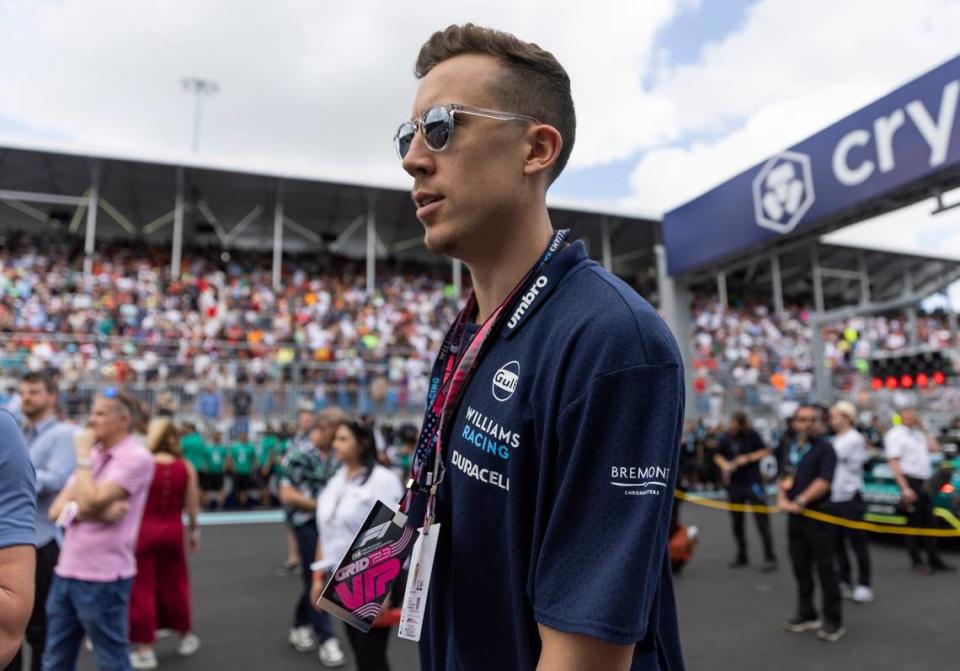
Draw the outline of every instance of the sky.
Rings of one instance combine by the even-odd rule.
[[[577,140],[569,166],[551,190],[552,201],[657,216],[810,135],[960,53],[960,0],[837,0],[555,0],[517,3],[513,0],[450,0],[440,3],[402,3],[378,0],[350,3],[313,0],[32,0],[0,0],[0,135],[0,145],[37,146],[171,160],[190,155],[194,99],[180,84],[185,75],[216,80],[220,91],[204,101],[199,159],[218,165],[404,188],[411,179],[400,169],[390,140],[398,123],[409,116],[417,82],[411,70],[420,45],[436,28],[469,21],[509,31],[552,51],[570,73],[578,118]],[[931,218],[932,204],[926,204],[844,230],[831,240],[960,257],[960,211]]]

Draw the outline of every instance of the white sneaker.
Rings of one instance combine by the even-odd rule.
[[[327,667],[340,667],[346,664],[346,659],[340,642],[336,637],[331,637],[322,644],[319,649],[319,659],[322,664]]]
[[[307,625],[305,626],[291,628],[288,639],[291,644],[298,652],[307,652],[313,650],[318,646],[311,627]]]
[[[197,652],[201,645],[199,637],[192,633],[188,633],[181,637],[179,645],[177,649],[177,654],[181,656],[191,656]]]
[[[846,583],[841,582],[839,585],[839,589],[841,597],[845,599],[851,599],[853,595],[853,591],[850,585]]]
[[[151,648],[150,650],[143,651],[133,651],[130,655],[130,662],[133,669],[140,670],[150,670],[158,668],[158,662],[154,652]]]
[[[858,585],[853,592],[852,599],[855,603],[866,604],[873,602],[875,597],[871,588],[863,585]]]

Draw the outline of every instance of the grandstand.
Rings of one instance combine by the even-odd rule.
[[[8,148],[0,150],[0,234],[4,238],[0,284],[0,367],[10,380],[19,371],[54,366],[65,376],[68,410],[80,411],[98,387],[123,383],[151,404],[160,391],[173,390],[183,409],[195,409],[207,385],[219,391],[223,407],[242,388],[251,394],[257,415],[292,417],[298,405],[333,403],[364,412],[412,419],[419,414],[425,394],[424,380],[433,355],[464,294],[460,268],[428,253],[422,246],[422,230],[406,191],[285,176],[244,173],[208,165],[178,164]],[[653,248],[660,230],[653,219],[551,207],[554,225],[571,228],[598,260],[650,295],[656,290]]]
[[[4,235],[0,315],[1,367],[8,374],[53,364],[63,371],[78,408],[102,384],[130,384],[148,401],[161,389],[173,389],[189,408],[207,385],[225,395],[224,404],[242,387],[251,392],[259,414],[290,416],[299,403],[335,403],[365,412],[413,418],[420,413],[427,367],[468,283],[458,262],[450,264],[426,252],[407,191],[374,185],[338,183],[297,175],[249,172],[187,160],[176,162],[0,147],[0,235]],[[931,111],[940,106],[960,68],[960,57],[667,214],[662,224],[656,219],[552,205],[552,223],[585,241],[591,254],[660,308],[686,350],[690,414],[703,414],[719,388],[724,410],[743,403],[775,409],[784,398],[830,400],[836,393],[856,394],[864,387],[864,361],[877,354],[958,347],[955,314],[921,315],[920,303],[960,278],[960,260],[855,248],[824,242],[823,234],[930,197],[944,212],[942,193],[960,184],[960,148],[931,146],[919,126],[902,128],[888,148],[884,170],[867,170],[873,163],[850,147],[865,145],[860,129],[916,100]],[[930,161],[916,161],[930,148]]]

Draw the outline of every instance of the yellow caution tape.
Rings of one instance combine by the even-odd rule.
[[[801,514],[809,518],[847,528],[883,534],[940,537],[960,537],[960,520],[949,511],[943,508],[935,508],[933,512],[948,523],[953,529],[941,529],[893,526],[856,521],[812,510],[804,509]],[[783,512],[778,506],[747,504],[738,504],[715,500],[675,490],[675,497],[699,506],[735,512],[751,512],[765,514],[772,514]]]

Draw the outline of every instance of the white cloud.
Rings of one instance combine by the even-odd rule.
[[[540,4],[496,0],[430,4],[389,2],[321,3],[304,0],[265,3],[248,0],[203,0],[175,4],[159,0],[67,0],[57,3],[0,3],[0,62],[17,66],[0,68],[0,115],[54,130],[78,146],[108,148],[134,155],[186,154],[191,138],[192,103],[178,81],[187,74],[217,80],[222,91],[204,102],[202,154],[236,162],[304,168],[315,174],[355,181],[408,184],[394,157],[390,139],[396,124],[408,115],[416,83],[411,71],[419,46],[433,30],[469,20],[511,31],[552,50],[571,73],[581,122],[573,165],[589,165],[629,155],[638,147],[663,136],[669,105],[644,93],[639,82],[647,67],[654,36],[688,0],[651,0],[640,3],[566,0]]]
[[[430,5],[373,0],[354,3],[319,3],[312,0],[199,0],[175,3],[164,0],[66,0],[40,3],[0,2],[0,119],[13,122],[0,125],[0,144],[48,141],[128,155],[173,158],[189,155],[193,104],[178,82],[186,74],[217,79],[222,91],[205,102],[201,160],[261,170],[398,186],[409,184],[394,158],[390,137],[397,123],[407,115],[416,85],[411,68],[419,46],[432,30],[468,20],[512,31],[553,51],[571,74],[578,111],[578,138],[570,166],[582,169],[642,153],[630,177],[631,197],[605,205],[646,213],[671,208],[811,134],[956,54],[960,22],[960,4],[954,0],[914,0],[906,4],[865,0],[757,0],[737,30],[706,46],[695,64],[674,66],[653,48],[657,34],[682,11],[695,11],[699,0],[646,0],[642,2],[562,0],[516,3],[511,0],[461,0]],[[578,199],[596,204],[595,196],[585,192]],[[909,233],[918,245],[925,234]]]
[[[751,8],[742,28],[704,49],[700,62],[658,72],[653,95],[670,101],[674,106],[680,134],[710,133],[732,125],[735,129],[708,142],[696,142],[686,149],[669,144],[651,149],[641,157],[631,176],[632,200],[652,208],[669,209],[829,125],[957,54],[956,34],[960,33],[960,3],[949,0],[920,0],[909,3],[879,3],[868,0],[839,1],[815,0],[799,3],[788,0],[762,0]]]

